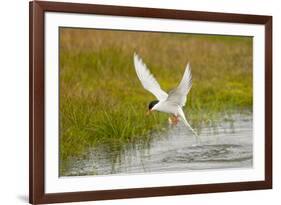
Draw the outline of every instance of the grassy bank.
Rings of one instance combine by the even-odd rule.
[[[103,144],[109,144],[113,149],[117,148],[122,144],[149,138],[149,132],[165,129],[167,122],[167,114],[157,113],[149,117],[145,116],[148,104],[154,97],[142,88],[133,68],[133,53],[136,52],[141,56],[165,91],[174,88],[180,80],[184,71],[187,61],[191,63],[193,78],[193,85],[185,109],[186,117],[196,129],[202,123],[211,121],[216,118],[217,113],[251,109],[252,105],[252,39],[248,37],[234,37],[159,33],[110,31],[62,28],[60,32],[60,157],[62,164],[68,157],[80,155],[88,147]]]

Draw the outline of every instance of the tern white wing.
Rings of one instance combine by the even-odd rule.
[[[173,104],[175,104],[181,106],[181,107],[185,106],[186,102],[186,98],[192,86],[192,76],[190,66],[191,65],[187,64],[183,77],[180,83],[177,88],[174,89],[169,92],[168,95],[167,101]]]
[[[162,90],[159,84],[143,62],[141,58],[136,54],[134,54],[134,64],[137,75],[140,80],[143,87],[154,95],[156,96],[156,97],[159,101],[167,99],[168,95],[165,91]]]

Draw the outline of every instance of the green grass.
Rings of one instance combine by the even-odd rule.
[[[141,56],[164,90],[169,90],[175,87],[181,79],[187,62],[191,63],[193,78],[193,86],[189,94],[185,111],[188,119],[195,128],[199,129],[201,124],[211,122],[217,119],[220,113],[229,113],[252,109],[252,37],[217,36],[161,33],[109,31],[97,30],[61,28],[60,33],[60,158],[62,165],[70,157],[81,155],[89,147],[95,146],[108,145],[113,149],[118,149],[123,144],[149,140],[150,132],[164,131],[167,124],[167,115],[160,112],[148,117],[145,114],[149,102],[155,99],[153,95],[143,89],[135,73],[133,65],[133,53],[136,52]]]

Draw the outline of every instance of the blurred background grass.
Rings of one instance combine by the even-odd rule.
[[[193,86],[188,97],[187,104],[184,110],[192,126],[199,131],[201,123],[210,123],[216,121],[223,113],[230,114],[245,111],[252,111],[252,37],[181,34],[141,32],[118,31],[87,29],[60,28],[60,160],[61,164],[70,157],[80,155],[89,147],[94,146],[109,145],[113,149],[119,149],[121,145],[141,140],[149,140],[150,132],[165,131],[168,115],[161,113],[157,113],[149,117],[145,116],[149,102],[155,99],[153,95],[142,88],[133,66],[133,53],[136,52],[141,56],[164,90],[168,91],[176,86],[180,81],[187,63],[191,63],[193,78]],[[60,170],[63,172],[63,165]]]

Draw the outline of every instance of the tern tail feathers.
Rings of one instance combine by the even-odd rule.
[[[195,131],[191,126],[186,119],[183,111],[182,108],[179,108],[179,112],[178,110],[179,115],[182,119],[184,123],[193,133],[196,137],[198,137],[197,133]]]

